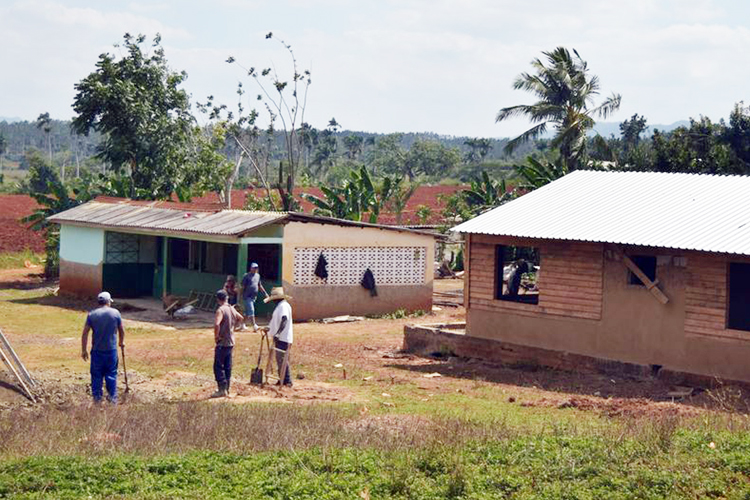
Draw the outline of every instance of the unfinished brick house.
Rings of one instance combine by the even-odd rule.
[[[452,229],[465,235],[466,250],[465,301],[467,312],[467,335],[533,348],[531,352],[561,352],[640,366],[644,368],[750,382],[750,177],[655,173],[577,171]]]

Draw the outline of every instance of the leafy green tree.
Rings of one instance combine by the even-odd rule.
[[[329,169],[335,165],[335,156],[338,149],[338,143],[336,135],[339,125],[334,118],[329,121],[328,127],[318,134],[317,141],[313,153],[313,158],[311,162],[311,166],[314,170],[314,174],[318,175],[325,170]]]
[[[556,131],[551,145],[559,149],[561,161],[569,170],[574,170],[586,164],[586,134],[595,124],[594,117],[606,118],[619,108],[621,99],[620,94],[613,94],[597,106],[591,107],[600,87],[598,77],[589,75],[587,64],[574,49],[572,55],[565,47],[559,47],[550,52],[542,52],[546,59],[546,63],[537,58],[532,61],[533,74],[523,73],[517,77],[513,84],[514,89],[528,91],[539,99],[533,104],[525,104],[501,108],[496,117],[496,123],[519,115],[528,117],[534,126],[509,142],[505,148],[506,153],[510,153],[522,143],[535,139],[546,132],[548,126],[552,125]]]
[[[641,135],[647,128],[647,121],[645,117],[635,114],[630,118],[622,122],[619,126],[623,143],[623,147],[626,151],[633,148],[637,147],[641,140]]]
[[[744,174],[750,173],[750,108],[744,107],[744,103],[740,102],[735,105],[729,117],[729,123],[722,134],[722,140],[727,143],[734,153],[740,166],[740,170]]]
[[[401,145],[403,134],[389,134],[376,142],[371,161],[373,172],[379,172],[401,176],[407,176],[411,183],[420,175],[443,178],[448,176],[455,171],[461,161],[461,156],[458,148],[446,146],[437,141],[417,138],[408,150]]]
[[[344,147],[346,148],[346,155],[350,160],[354,160],[358,159],[363,152],[364,144],[364,137],[360,135],[351,134],[344,137],[343,140]]]
[[[26,180],[28,186],[27,191],[32,196],[39,194],[48,194],[52,188],[50,186],[62,183],[56,171],[38,149],[32,149],[27,152],[25,158],[29,171],[28,177]]]
[[[419,185],[418,183],[409,183],[402,177],[393,179],[390,200],[388,206],[396,215],[396,225],[401,225],[402,223],[403,213],[409,200],[417,189]]]
[[[432,215],[432,210],[428,205],[421,204],[416,207],[415,214],[420,224],[426,224]]]
[[[49,159],[49,162],[52,163],[51,133],[51,121],[49,113],[46,112],[39,115],[36,121],[36,125],[38,129],[43,130],[46,136]],[[64,178],[64,173],[61,169],[61,178]]]
[[[3,172],[3,157],[6,151],[8,146],[8,142],[4,135],[0,132],[0,176]]]
[[[186,72],[176,73],[169,69],[159,34],[155,37],[150,51],[142,49],[146,38],[142,34],[135,37],[125,34],[123,45],[126,55],[120,58],[108,53],[101,54],[94,72],[75,85],[76,95],[73,107],[76,115],[71,125],[77,134],[87,135],[92,129],[105,135],[97,156],[110,165],[118,173],[125,171],[131,179],[131,196],[137,198],[168,198],[183,182],[188,165],[190,144],[193,132],[193,119],[189,112],[189,98],[187,93],[179,87],[187,77]]]
[[[690,120],[690,127],[680,127],[667,134],[655,131],[652,137],[652,145],[654,152],[654,162],[650,170],[662,172],[677,172],[719,174],[742,174],[747,172],[731,147],[723,138],[726,129],[722,123],[714,124],[706,117],[702,117],[698,120]]]
[[[465,162],[471,164],[476,163],[480,163],[485,160],[486,157],[493,148],[492,141],[486,138],[472,138],[464,140],[464,145],[468,146],[469,150],[464,157]]]

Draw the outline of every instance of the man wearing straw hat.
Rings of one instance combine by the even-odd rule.
[[[276,358],[278,366],[279,378],[279,385],[283,384],[285,386],[292,387],[291,371],[289,365],[289,355],[293,340],[292,308],[288,301],[291,297],[286,295],[282,287],[273,287],[270,294],[264,300],[265,303],[275,301],[276,305],[270,322],[267,329],[274,339],[274,346],[278,349],[286,352],[286,356],[283,352],[276,351]],[[282,370],[285,370],[282,376]]]

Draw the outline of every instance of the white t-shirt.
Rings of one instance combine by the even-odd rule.
[[[276,306],[273,312],[271,320],[269,324],[269,330],[272,336],[277,338],[281,341],[291,344],[293,343],[292,307],[286,300],[281,300]],[[285,315],[287,319],[284,329],[280,331],[281,321]]]

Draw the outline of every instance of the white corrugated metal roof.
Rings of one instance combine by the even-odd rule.
[[[576,171],[543,187],[461,224],[451,229],[456,232],[548,239],[600,242],[750,255],[750,177],[642,172]]]

